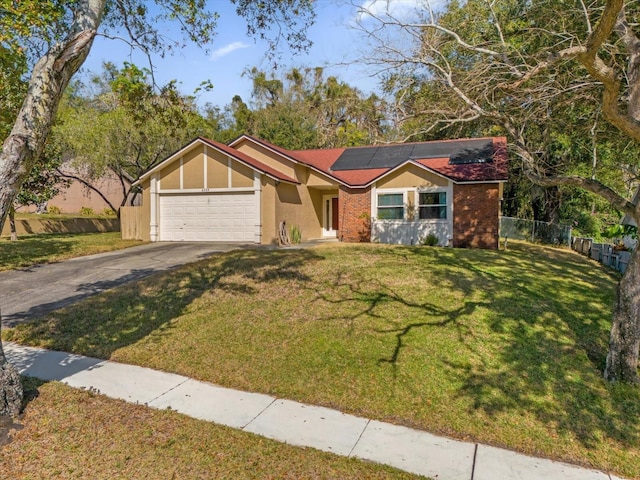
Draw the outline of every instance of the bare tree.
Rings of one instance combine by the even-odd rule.
[[[545,186],[574,185],[595,193],[640,224],[640,207],[591,175],[569,175],[566,166],[553,163],[543,154],[549,124],[557,120],[557,116],[577,104],[588,105],[616,129],[621,138],[635,142],[640,141],[640,41],[627,17],[638,13],[638,3],[609,0],[604,3],[577,1],[558,7],[557,2],[543,1],[538,2],[469,0],[462,3],[453,2],[444,10],[435,11],[427,1],[407,15],[377,8],[381,2],[369,3],[359,11],[358,25],[371,41],[374,47],[365,60],[383,66],[392,82],[428,83],[436,99],[433,103],[425,102],[422,111],[401,112],[400,116],[421,114],[423,133],[435,129],[482,121],[498,126],[508,134],[510,150],[521,160],[528,177],[537,184]],[[640,344],[640,255],[636,249],[633,253],[627,270],[619,283],[604,377],[609,380],[638,383],[638,355]],[[593,116],[586,119],[575,118],[575,124],[593,125]]]

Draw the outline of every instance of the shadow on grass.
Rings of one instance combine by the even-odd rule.
[[[71,251],[73,246],[69,239],[73,237],[73,234],[39,234],[20,237],[15,241],[10,241],[6,239],[0,239],[0,270],[8,268],[15,268],[33,265],[34,263],[43,262],[48,258],[63,254]]]
[[[436,359],[457,387],[457,397],[470,405],[470,416],[482,411],[491,418],[503,414],[509,416],[532,416],[550,432],[568,434],[589,450],[606,439],[636,449],[640,440],[640,390],[631,386],[607,384],[601,377],[607,351],[614,290],[611,285],[619,279],[616,274],[571,252],[523,245],[499,252],[399,247],[376,250],[374,254],[383,259],[377,263],[384,268],[399,268],[405,263],[409,264],[408,276],[428,275],[438,288],[420,295],[372,279],[373,274],[364,271],[360,276],[344,273],[338,277],[337,292],[319,293],[318,298],[328,303],[355,305],[343,319],[349,322],[381,319],[392,325],[388,328],[371,328],[373,332],[385,336],[390,353],[378,359],[379,365],[390,364],[394,369],[403,368],[402,355],[405,348],[428,349],[428,332],[417,335],[418,331],[457,330],[458,347],[470,353],[470,358],[458,359],[455,353],[435,350]],[[457,292],[459,300],[449,307],[429,300],[445,292]],[[408,311],[412,312],[406,320],[385,318],[381,312]],[[479,341],[473,333],[478,320],[491,333]],[[488,312],[470,319],[479,307]]]
[[[242,295],[252,295],[264,283],[282,281],[282,288],[305,289],[304,301],[319,303],[315,310],[304,304],[304,321],[342,323],[353,341],[345,340],[344,350],[373,351],[362,379],[358,377],[361,358],[336,375],[327,376],[329,382],[343,382],[361,392],[372,392],[373,411],[385,416],[385,393],[377,393],[375,382],[384,383],[382,390],[397,388],[399,403],[413,400],[418,407],[394,410],[391,414],[398,423],[426,423],[419,412],[424,386],[422,364],[415,366],[416,360],[429,362],[446,375],[447,403],[440,411],[448,409],[476,424],[489,421],[491,433],[508,447],[530,449],[549,444],[545,453],[550,455],[557,436],[566,432],[570,441],[597,452],[610,451],[613,458],[630,449],[629,458],[638,458],[640,393],[632,387],[605,384],[600,375],[607,349],[615,275],[571,252],[513,246],[506,252],[417,247],[371,247],[351,247],[333,259],[332,267],[306,268],[324,258],[315,250],[266,251],[260,250],[233,251],[165,274],[150,277],[53,314],[44,321],[16,329],[17,340],[107,359],[117,349],[134,343],[150,334],[167,332],[196,299],[210,292],[228,292],[233,301],[243,301]],[[524,429],[532,424],[540,438],[526,437],[510,444],[500,436],[501,421],[512,421]],[[336,342],[323,350],[308,349],[321,370],[330,359],[321,355],[339,356],[343,346],[338,329],[326,333]],[[300,373],[306,358],[294,358],[291,377]],[[430,341],[438,333],[448,337],[436,347]],[[339,393],[323,401],[341,407]],[[424,292],[414,286],[421,277],[428,277]],[[375,339],[365,345],[357,344],[364,336]],[[352,411],[367,402],[347,405]]]
[[[640,390],[631,386],[607,384],[602,377],[607,352],[614,294],[611,281],[616,282],[618,275],[571,252],[525,247],[513,252],[505,252],[504,258],[512,263],[520,262],[519,276],[501,277],[495,265],[467,262],[463,267],[474,272],[494,305],[490,327],[503,341],[497,357],[489,360],[478,351],[476,367],[449,362],[450,372],[463,384],[458,395],[473,399],[473,408],[485,411],[490,417],[506,411],[530,414],[559,433],[570,433],[587,448],[593,448],[605,438],[636,448],[640,439]],[[540,261],[542,255],[550,257]]]
[[[26,408],[29,403],[38,398],[39,394],[39,388],[50,381],[44,380],[29,376],[22,376],[23,392],[23,399],[22,412]]]
[[[455,328],[461,341],[465,335],[472,335],[471,331],[462,320],[465,316],[471,315],[480,304],[476,302],[466,301],[460,307],[448,309],[431,302],[415,302],[404,297],[396,291],[378,281],[354,281],[338,274],[335,285],[336,289],[349,292],[338,296],[328,295],[320,291],[316,291],[316,300],[321,300],[330,304],[361,303],[361,307],[353,309],[351,313],[337,317],[331,317],[326,320],[347,320],[350,326],[350,333],[354,332],[354,324],[356,320],[366,317],[373,318],[383,317],[376,310],[383,305],[394,305],[408,308],[419,312],[425,317],[425,321],[398,325],[394,328],[382,329],[373,328],[373,331],[379,334],[394,334],[396,340],[394,349],[389,357],[378,358],[378,363],[387,363],[396,366],[401,352],[405,345],[405,338],[415,329],[431,327],[450,327]],[[308,286],[313,289],[313,284]]]
[[[252,292],[256,283],[287,279],[305,282],[308,278],[300,272],[303,265],[320,258],[310,250],[299,250],[287,252],[250,249],[229,252],[176,269],[169,274],[162,272],[88,298],[84,301],[53,312],[48,316],[25,323],[5,332],[7,340],[67,352],[108,359],[115,350],[135,343],[153,332],[167,328],[172,321],[182,315],[193,301],[206,293],[217,289],[228,292],[246,294]],[[83,287],[88,295],[105,286],[91,284]]]

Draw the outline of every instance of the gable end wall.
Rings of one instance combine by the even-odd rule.
[[[454,216],[453,227],[454,234],[453,247],[469,247],[476,248],[497,249],[499,240],[500,190],[499,184],[454,184],[453,203]]]

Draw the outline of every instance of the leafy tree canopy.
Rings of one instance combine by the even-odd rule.
[[[414,86],[411,93],[421,91],[421,84],[428,85],[426,94],[437,100],[448,97],[448,101],[424,102],[412,112],[431,117],[422,133],[427,133],[441,125],[455,126],[477,122],[484,126],[495,126],[506,134],[512,154],[520,160],[523,173],[534,183],[543,187],[579,187],[599,196],[604,202],[640,223],[640,204],[628,194],[638,186],[637,176],[640,128],[640,39],[637,33],[638,3],[614,0],[604,2],[507,0],[492,2],[481,0],[453,1],[440,14],[426,8],[410,21],[371,11],[362,16],[362,27],[375,43],[372,59],[393,72],[395,85]],[[620,380],[640,384],[638,365],[640,346],[640,255],[636,249],[620,282],[613,317],[609,349],[604,375],[609,380]]]
[[[120,70],[114,64],[106,63],[102,74],[93,77],[89,85],[76,82],[64,100],[58,113],[58,121],[53,130],[53,136],[62,146],[67,162],[66,174],[80,178],[90,186],[108,172],[114,173],[120,178],[125,201],[130,195],[131,183],[152,165],[197,136],[213,133],[210,123],[199,113],[193,97],[181,95],[174,80],[155,90],[150,81],[148,71],[126,62]],[[112,205],[117,212],[119,205]]]
[[[237,133],[249,133],[288,149],[320,148],[369,144],[380,141],[385,133],[385,102],[373,94],[367,98],[357,89],[333,76],[326,77],[322,68],[291,69],[281,76],[270,75],[255,67],[245,73],[252,79],[253,85],[250,107],[239,97],[235,97],[228,109],[228,113],[233,119],[231,130]]]

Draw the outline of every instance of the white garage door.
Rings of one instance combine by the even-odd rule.
[[[168,195],[160,196],[160,241],[222,241],[255,242],[257,237],[257,230],[256,196],[252,193],[226,194],[217,194]]]

